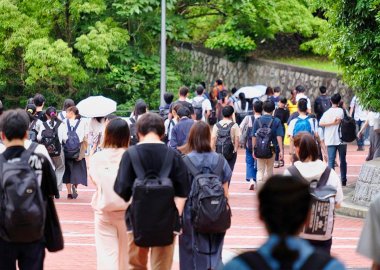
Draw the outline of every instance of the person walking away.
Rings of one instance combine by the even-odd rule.
[[[169,118],[168,117],[170,109],[170,105],[172,104],[174,97],[173,93],[165,93],[164,96],[165,105],[159,107],[159,113],[160,115],[163,119],[164,121]]]
[[[74,107],[69,107],[66,111],[66,121],[62,123],[67,126],[67,140],[63,146],[65,158],[65,171],[62,179],[67,188],[67,199],[76,199],[78,195],[77,190],[77,186],[80,184],[87,186],[87,170],[86,161],[84,155],[81,150],[86,142],[87,137],[85,124],[82,120],[77,107],[73,106]]]
[[[240,129],[238,125],[232,120],[233,118],[234,110],[232,106],[227,106],[223,108],[222,115],[223,113],[223,119],[220,121],[213,127],[211,140],[213,149],[216,149],[216,152],[222,154],[227,161],[232,171],[233,171],[237,158],[237,153],[239,145]]]
[[[151,270],[158,270],[171,269],[173,259],[175,238],[173,232],[179,232],[179,216],[182,216],[184,205],[190,191],[190,185],[188,181],[186,167],[180,155],[166,146],[161,140],[165,130],[163,120],[158,114],[146,113],[139,118],[137,125],[140,142],[135,146],[131,147],[123,154],[114,187],[115,192],[127,202],[131,201],[131,205],[127,211],[127,229],[133,232],[128,234],[129,248],[129,269],[136,269],[147,270],[148,256],[150,256]],[[159,179],[161,185],[157,185]]]
[[[36,117],[43,122],[47,121],[46,120],[45,116],[45,112],[43,110],[45,103],[45,97],[41,94],[37,93],[34,97],[33,100],[34,105],[35,103],[36,109]]]
[[[275,107],[277,110],[278,106],[281,96],[280,97],[281,93],[281,88],[279,86],[275,86],[277,87],[274,87],[273,91],[273,95],[268,98],[275,103]]]
[[[181,104],[177,104],[173,107],[172,114],[172,119],[166,119],[164,123],[165,127],[165,136],[164,140],[163,140],[166,145],[170,146],[170,143],[172,135],[172,131],[174,127],[178,122],[179,120],[178,111],[182,106]]]
[[[218,120],[217,119],[217,114],[216,109],[218,102],[217,97],[213,95],[213,91],[210,91],[209,95],[210,99],[211,106],[212,108],[208,119],[208,123],[211,127],[216,124]]]
[[[291,89],[291,97],[288,99],[287,106],[288,109],[290,114],[291,115],[296,112],[297,112],[298,108],[297,110],[297,103],[296,98],[297,92],[294,88],[292,91]]]
[[[229,102],[228,92],[227,91],[223,91],[219,94],[220,98],[216,106],[216,113],[218,121],[221,121],[223,118],[222,112],[224,107],[228,106],[232,106],[233,108],[233,104],[230,100]],[[233,120],[235,121],[235,115]]]
[[[284,131],[278,118],[274,118],[272,115],[275,108],[273,101],[265,101],[263,104],[263,114],[258,120],[254,122],[252,133],[252,144],[254,147],[254,156],[257,160],[257,184],[261,185],[264,180],[268,177],[273,176],[274,158],[275,160],[274,152],[277,144],[279,148],[279,159],[283,159],[283,149],[282,138],[284,135]]]
[[[307,101],[307,111],[310,115],[311,111],[311,102],[309,98],[305,95],[306,90],[303,85],[299,85],[297,86],[296,87],[296,102],[298,102],[301,98],[305,98]]]
[[[235,106],[235,104],[238,100],[235,95],[236,91],[237,93],[237,88],[235,87],[234,86],[231,90],[230,100]]]
[[[1,213],[2,217],[0,229],[0,269],[16,269],[16,263],[19,270],[42,270],[45,256],[45,236],[44,229],[50,221],[45,218],[48,211],[47,204],[54,205],[53,197],[59,194],[58,193],[55,174],[49,162],[44,156],[34,153],[33,147],[28,150],[24,148],[24,142],[27,137],[27,133],[29,124],[29,118],[27,114],[24,110],[18,109],[4,112],[0,119],[1,138],[7,149],[0,155],[1,171],[0,177],[2,182],[7,184],[2,186]],[[26,185],[19,185],[20,181]]]
[[[219,269],[222,265],[222,254],[224,238],[226,231],[229,227],[231,220],[231,215],[228,203],[228,186],[232,176],[232,172],[227,162],[223,157],[212,150],[210,129],[208,125],[199,121],[193,125],[190,132],[189,139],[185,145],[180,148],[181,152],[187,156],[184,159],[189,172],[189,180],[191,184],[192,182],[190,195],[186,202],[183,217],[183,232],[179,237],[180,270],[190,270]],[[213,186],[209,200],[220,202],[212,204],[214,208],[208,208],[206,214],[199,208],[195,208],[201,203],[206,203],[198,200],[204,191],[198,185],[200,181],[212,181]]]
[[[195,120],[200,121],[204,121],[205,123],[207,118],[208,119],[210,115],[212,109],[211,105],[210,100],[204,97],[204,89],[202,85],[199,85],[196,90],[197,96],[193,98],[192,106],[193,106],[195,116]]]
[[[356,123],[357,129],[357,134],[361,129],[363,124],[364,124],[367,119],[368,115],[368,111],[364,110],[357,96],[354,96],[351,101],[350,106],[350,116],[354,118]],[[364,136],[358,137],[356,141],[357,141],[357,147],[358,145],[357,151],[364,151],[364,140],[368,138],[368,131],[364,132]]]
[[[59,120],[56,109],[53,107],[48,107],[46,111],[46,117],[47,121],[43,123],[43,124],[37,136],[37,140],[46,147],[48,153],[51,158],[55,168],[55,172],[57,181],[57,186],[59,191],[62,191],[62,180],[65,170],[65,161],[63,147],[62,145],[66,142],[67,138],[67,129],[66,125]]]
[[[312,135],[306,132],[299,132],[294,138],[294,143],[298,160],[293,165],[285,170],[284,175],[290,175],[304,179],[310,184],[311,190],[315,189],[315,184],[317,189],[313,196],[313,203],[311,207],[311,217],[317,218],[322,222],[317,225],[311,221],[305,224],[305,228],[301,233],[301,237],[308,240],[315,248],[330,254],[332,242],[332,235],[335,217],[335,208],[339,208],[343,200],[343,194],[341,182],[336,172],[332,170],[323,162],[318,158],[318,149],[315,143]],[[324,197],[318,197],[321,192]],[[324,205],[323,210],[320,206]]]
[[[217,79],[214,84],[213,93],[214,96],[219,100],[221,100],[222,99],[221,92],[226,91],[227,91],[227,88],[225,87],[222,79]]]
[[[275,175],[268,180],[258,194],[259,204],[259,217],[264,223],[269,236],[266,242],[256,251],[249,251],[236,257],[227,264],[223,269],[228,270],[275,269],[306,269],[329,270],[344,270],[345,268],[343,264],[326,253],[322,253],[317,250],[305,240],[300,238],[298,235],[308,218],[312,198],[309,192],[309,184],[304,181],[295,181],[294,177],[288,176]],[[284,194],[291,194],[291,196],[284,196]]]
[[[26,107],[26,111],[29,117],[29,122],[30,120],[28,131],[28,140],[32,141],[33,142],[37,142],[37,136],[40,130],[42,125],[42,121],[36,117],[36,112],[37,114],[36,107],[34,104],[28,104]]]
[[[370,143],[367,158],[366,156],[366,161],[369,161],[374,159],[375,158],[380,157],[380,132],[376,131],[374,131],[375,122],[380,122],[380,113],[378,113],[370,111],[368,114],[367,120],[366,121],[357,135],[358,138],[362,138],[362,137],[368,127],[369,133],[369,137]]]
[[[285,134],[285,125],[287,122],[289,118],[290,114],[289,115],[289,110],[286,108],[287,100],[285,97],[281,96],[279,98],[278,105],[274,112],[274,117],[279,118],[283,129]],[[276,147],[276,153],[275,157],[274,168],[276,168],[284,166],[284,159],[280,160],[279,157],[279,147]],[[284,145],[284,141],[285,135],[284,137],[283,135],[282,140],[283,145]]]
[[[71,107],[75,106],[75,102],[71,99],[65,99],[63,105],[62,110],[58,115],[58,119],[62,121],[63,122],[66,118],[66,110],[70,107]]]
[[[101,143],[105,126],[105,121],[106,121],[105,117],[92,117],[88,125],[88,138],[89,150],[90,150],[89,154],[90,156],[97,152],[101,150]]]
[[[372,260],[373,261],[372,265],[371,270],[380,270],[380,252],[379,254],[380,246],[380,241],[379,237],[380,231],[380,225],[379,221],[380,211],[380,195],[378,194],[370,204],[368,213],[366,217],[365,221],[358,244],[357,248],[357,252],[362,255]]]
[[[190,118],[190,111],[185,107],[183,106],[178,109],[178,114],[179,120],[172,130],[170,143],[170,147],[174,149],[176,149],[186,143],[190,130],[192,126],[195,122],[194,120]]]
[[[295,157],[294,158],[295,152],[293,140],[294,137],[301,132],[307,132],[312,135],[315,139],[315,143],[318,144],[318,123],[315,118],[311,118],[307,111],[307,99],[301,98],[298,102],[298,110],[299,116],[296,118],[290,121],[287,131],[287,134],[290,138],[290,155],[294,163]]]
[[[134,112],[133,110],[133,115],[129,118],[127,122],[128,122],[130,131],[131,138],[130,139],[130,145],[136,145],[139,141],[138,135],[137,132],[137,122],[139,117],[147,112],[147,107],[146,103],[142,100],[138,100],[135,105]]]
[[[249,109],[249,105],[243,92],[242,92],[238,94],[239,99],[238,101],[234,103],[234,107],[236,118],[236,122],[239,126],[240,125],[242,121],[247,115],[252,114],[252,111],[250,114]]]
[[[171,119],[172,117],[172,112],[174,105],[179,104],[180,104],[188,109],[190,113],[190,117],[194,120],[195,118],[194,107],[193,109],[192,103],[188,102],[189,88],[185,86],[182,86],[179,90],[179,96],[178,100],[172,103],[170,107],[170,110],[168,118]]]
[[[335,169],[335,163],[336,153],[339,152],[341,181],[343,186],[346,186],[347,180],[347,163],[346,158],[347,148],[347,144],[340,139],[339,128],[341,122],[344,117],[344,113],[343,109],[338,106],[341,100],[341,97],[339,93],[337,93],[331,96],[332,107],[324,113],[319,123],[321,127],[324,127],[324,131],[325,143],[327,147],[328,155],[328,164],[330,168]]]
[[[271,99],[274,94],[273,88],[269,86],[266,89],[266,91],[264,95],[260,97],[260,100],[263,102],[268,100],[272,100]]]
[[[249,115],[245,117],[240,125],[241,134],[240,138],[240,143],[244,143],[246,151],[246,181],[249,182],[249,190],[255,190],[256,186],[257,168],[257,163],[256,158],[255,160],[253,156],[252,137],[252,133],[254,122],[262,115],[263,107],[263,102],[259,100],[253,103],[254,115]],[[244,139],[244,141],[241,140]]]
[[[122,156],[128,147],[130,136],[128,124],[125,120],[118,118],[112,120],[107,124],[104,135],[103,150],[94,154],[91,158],[89,170],[89,179],[94,183],[96,190],[92,198],[91,206],[94,210],[95,226],[95,238],[97,258],[97,270],[105,269],[128,270],[128,245],[127,230],[124,217],[128,204],[114,192],[114,185]]]
[[[330,108],[331,108],[331,101],[330,96],[327,95],[327,88],[324,86],[320,86],[319,88],[320,92],[320,96],[317,97],[314,103],[314,110],[316,117],[318,121],[319,122],[323,114]]]

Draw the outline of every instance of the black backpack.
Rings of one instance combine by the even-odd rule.
[[[211,125],[215,125],[217,122],[216,107],[216,105],[212,102],[211,101],[211,106],[212,108],[210,114],[208,118],[208,124]]]
[[[341,121],[340,125],[339,126],[339,136],[342,141],[342,142],[346,142],[348,143],[352,142],[357,139],[356,132],[356,123],[354,119],[354,118],[348,116],[348,115],[345,109],[343,109],[344,113],[344,117]]]
[[[41,142],[46,148],[48,152],[51,157],[55,157],[60,156],[61,152],[61,144],[58,135],[58,128],[61,123],[60,121],[56,123],[56,124],[52,129],[45,121],[43,124],[45,128],[42,132],[41,135],[42,135]]]
[[[80,140],[76,131],[80,123],[80,120],[78,120],[74,128],[71,128],[69,121],[70,120],[66,120],[68,132],[67,133],[68,137],[63,147],[64,149],[65,158],[68,159],[78,159],[80,153],[80,149],[81,145]]]
[[[31,147],[23,152],[19,159],[14,159],[9,163],[2,154],[0,157],[0,194],[1,192],[0,200],[1,206],[0,215],[0,235],[3,240],[16,243],[29,243],[39,240],[43,237],[46,212],[46,206],[43,198],[42,193],[37,175],[29,163],[31,156],[38,144],[32,143]]]
[[[260,158],[267,159],[271,158],[273,155],[272,134],[272,129],[271,129],[274,119],[273,116],[268,125],[263,125],[261,121],[261,118],[258,118],[257,120],[259,124],[259,128],[256,133],[256,144],[254,147],[254,153],[256,157],[256,158]]]
[[[234,147],[231,136],[231,130],[232,126],[236,123],[232,122],[229,124],[224,124],[223,126],[219,123],[216,124],[218,131],[217,130],[216,147],[216,152],[221,154],[226,158],[224,159],[230,160],[233,158],[234,154]]]
[[[159,110],[159,114],[165,122],[166,119],[168,119],[169,111],[169,109],[165,108],[160,108]]]
[[[324,269],[327,264],[330,263],[333,258],[329,254],[319,251],[315,250],[308,258],[302,266],[301,266],[300,270],[320,270]],[[255,251],[250,251],[242,254],[237,257],[245,262],[249,266],[251,270],[273,270],[259,252]]]
[[[142,164],[136,147],[132,147],[128,149],[133,168],[137,176],[133,185],[133,197],[132,202],[128,210],[128,216],[131,222],[134,237],[134,241],[137,246],[143,247],[164,246],[172,244],[174,240],[174,233],[179,220],[179,215],[174,201],[175,193],[172,180],[169,178],[175,153],[169,149],[159,173],[150,172],[148,175]]]
[[[205,100],[205,98],[201,97],[203,98],[199,101],[197,101],[193,100],[192,106],[193,106],[195,117],[196,115],[196,120],[201,120],[203,115],[202,114],[203,112],[202,105]]]
[[[129,118],[130,122],[131,122],[129,127],[130,131],[130,144],[131,146],[136,145],[139,141],[137,133],[136,120],[134,117],[131,117]]]
[[[320,96],[318,100],[318,115],[322,116],[327,110],[331,108],[331,101],[330,97],[326,96]]]
[[[212,170],[206,168],[199,170],[195,167],[188,155],[184,157],[184,161],[193,179],[190,195],[190,203],[191,221],[195,231],[201,233],[224,233],[231,227],[231,210],[224,192],[221,176],[223,171],[224,162],[225,162],[223,157],[219,155],[217,166]]]
[[[33,142],[37,142],[37,135],[38,133],[36,129],[35,129],[37,121],[38,121],[38,119],[34,119],[30,124],[29,126],[28,133],[28,139]]]

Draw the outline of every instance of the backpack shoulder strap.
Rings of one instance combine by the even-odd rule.
[[[80,119],[79,119],[76,124],[73,130],[74,131],[76,131],[81,121]]]
[[[235,122],[232,121],[228,126],[229,129],[231,129],[235,123]]]
[[[63,121],[65,118],[62,111],[61,111],[59,115],[60,115]]]
[[[325,186],[326,185],[330,175],[331,169],[327,166],[325,170],[322,174],[317,184],[317,187]]]
[[[217,128],[217,129],[221,129],[222,127],[220,123],[219,122],[216,124]]]
[[[274,121],[274,117],[272,117],[268,125],[269,128],[271,128]]]
[[[259,128],[262,128],[263,124],[262,123],[261,118],[258,118]]]
[[[32,142],[30,146],[21,154],[21,159],[25,161],[29,162],[30,157],[35,151],[38,145],[38,143]]]
[[[260,254],[260,253],[253,251],[249,252],[246,252],[238,256],[238,258],[242,259],[252,270],[269,270],[271,269],[264,259]]]
[[[145,173],[140,157],[136,148],[136,146],[133,146],[128,149],[128,153],[129,153],[132,165],[133,168],[136,174],[139,179],[144,179],[145,175]]]
[[[199,174],[200,174],[200,170],[197,169],[189,157],[187,155],[185,156],[184,156],[183,160],[185,163],[187,167],[187,168],[192,176],[195,177]]]
[[[318,251],[314,251],[308,258],[301,268],[301,270],[314,270],[324,269],[325,267],[333,258],[329,255]]]
[[[304,178],[297,168],[295,167],[297,166],[293,165],[287,168],[287,169],[290,173],[293,176],[297,177],[302,180],[304,180]]]
[[[130,117],[129,119],[131,123],[131,124],[135,124],[136,123],[136,119],[135,121],[134,117]]]
[[[160,171],[159,174],[160,177],[168,177],[170,174],[172,167],[174,156],[174,152],[170,149],[166,149],[168,150],[164,161],[163,163]]]
[[[35,119],[30,123],[29,130],[33,130],[36,125],[37,121],[37,119]]]
[[[51,129],[49,126],[46,122],[43,122],[43,125],[45,129]]]

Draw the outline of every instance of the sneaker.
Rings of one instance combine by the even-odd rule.
[[[78,196],[77,190],[75,185],[72,185],[72,194],[73,192],[72,196],[75,200]]]
[[[279,163],[279,167],[283,167],[285,163],[284,164],[284,160],[280,160]]]
[[[279,162],[277,161],[275,161],[274,164],[274,168],[279,168],[280,166]]]

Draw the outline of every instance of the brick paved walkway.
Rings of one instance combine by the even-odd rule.
[[[96,269],[96,258],[94,242],[94,235],[93,213],[90,204],[91,198],[95,188],[89,183],[89,187],[79,187],[79,198],[76,200],[66,200],[66,192],[61,193],[62,199],[56,201],[58,211],[64,233],[65,243],[65,249],[57,253],[47,253],[45,263],[45,269],[54,270],[84,269],[89,270]],[[247,190],[248,187],[245,181],[245,159],[244,152],[240,151],[236,167],[231,184],[230,191],[230,202],[233,212],[232,227],[228,232],[225,241],[223,259],[227,260],[240,251],[257,247],[266,240],[266,234],[263,225],[257,218],[257,211],[256,192]],[[365,269],[370,266],[370,261],[355,252],[356,246],[364,220],[338,216],[336,220],[332,250],[333,254],[344,262],[348,268]],[[360,166],[364,161],[366,152],[357,152],[355,146],[350,146],[348,152],[348,183],[354,183],[360,170]],[[174,269],[178,269],[178,253],[176,250]],[[281,173],[284,169],[278,169],[274,172]],[[112,269],[100,269],[103,270],[114,270]]]

